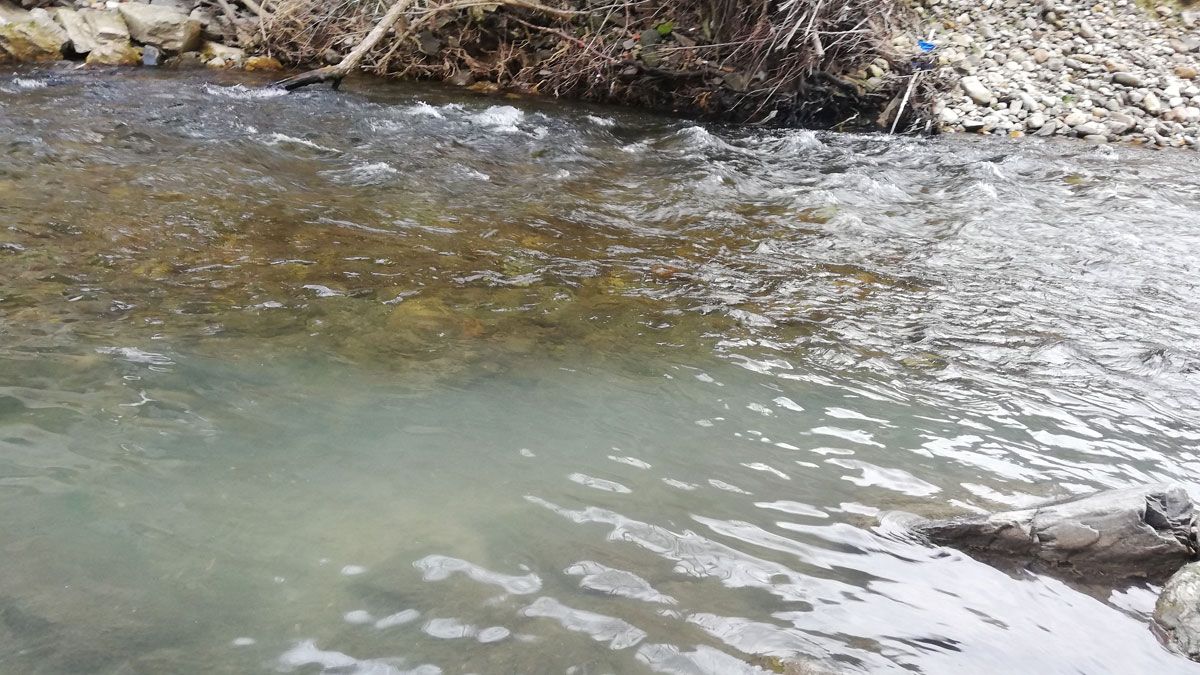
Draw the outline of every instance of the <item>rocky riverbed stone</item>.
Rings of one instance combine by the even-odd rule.
[[[86,54],[96,47],[96,41],[90,28],[76,10],[69,8],[56,8],[52,14],[55,19],[63,28],[69,37],[72,48],[78,54]]]
[[[1142,78],[1135,74],[1127,72],[1117,72],[1112,74],[1112,81],[1117,84],[1135,88],[1143,86]]]
[[[978,105],[988,106],[994,99],[991,93],[977,77],[971,76],[962,78],[960,85],[965,93]]]
[[[129,30],[119,12],[111,10],[82,9],[77,11],[61,8],[55,11],[54,17],[70,37],[72,50],[77,54],[84,55],[96,50],[100,50],[109,55],[131,50]],[[99,62],[117,65],[109,56],[103,56]]]
[[[70,42],[70,37],[45,9],[36,9],[29,11],[7,4],[0,0],[0,60],[27,61],[46,61],[62,59],[63,50]]]
[[[135,47],[128,42],[112,41],[106,41],[99,44],[88,52],[85,62],[90,65],[127,66],[142,64],[143,55],[141,50]]]
[[[122,3],[118,8],[128,27],[132,38],[141,43],[155,46],[165,51],[175,53],[194,50],[200,45],[202,27],[199,21],[172,7],[156,5],[146,5],[134,3]]]
[[[220,66],[214,65],[211,67],[241,67],[245,61],[245,54],[244,50],[234,47],[230,47],[220,43],[209,41],[204,43],[200,50],[201,57],[211,65],[213,61],[220,60]]]

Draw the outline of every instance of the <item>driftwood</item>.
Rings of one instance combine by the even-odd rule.
[[[358,45],[337,64],[306,72],[280,81],[275,85],[290,91],[306,86],[330,81],[334,89],[338,88],[343,78],[356,70],[367,53],[377,45],[400,19],[403,14],[416,0],[397,0],[384,16]]]

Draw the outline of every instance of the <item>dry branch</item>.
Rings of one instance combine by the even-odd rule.
[[[357,46],[336,65],[314,70],[280,81],[276,85],[290,91],[302,87],[323,82],[331,82],[336,90],[342,79],[356,70],[368,52],[380,43],[390,29],[398,22],[405,11],[413,4],[415,0],[397,0],[361,43]]]
[[[894,47],[898,35],[915,44],[909,27],[914,19],[905,0],[403,0],[274,0],[262,23],[270,52],[291,63],[338,63],[281,82],[290,89],[320,82],[337,83],[356,69],[370,70],[379,74],[455,81],[464,84],[482,81],[483,86],[671,110],[709,118],[784,125],[834,126],[851,119],[889,127],[902,108],[905,128],[929,113],[926,105],[933,78],[923,77],[905,107],[899,106],[912,72],[912,50]],[[392,36],[387,32],[404,18],[408,22]],[[870,77],[882,64],[883,76]],[[391,9],[380,19],[381,4]]]

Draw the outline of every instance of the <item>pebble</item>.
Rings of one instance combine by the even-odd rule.
[[[1126,72],[1117,72],[1112,75],[1112,81],[1117,84],[1135,88],[1143,87],[1142,79],[1134,74]]]
[[[1069,127],[1077,127],[1086,123],[1090,118],[1089,116],[1079,111],[1074,111],[1062,119]]]
[[[964,92],[978,105],[989,105],[994,99],[993,95],[982,83],[977,77],[971,76],[962,78],[960,85]]]

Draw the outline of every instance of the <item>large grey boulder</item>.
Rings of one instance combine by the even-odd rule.
[[[68,8],[58,8],[51,11],[52,15],[65,31],[70,39],[72,49],[79,54],[85,54],[95,48],[96,44],[93,36],[89,28],[76,10]]]
[[[171,7],[156,5],[125,3],[118,8],[127,25],[132,38],[138,42],[154,46],[168,52],[177,53],[196,49],[200,43],[202,28],[200,22]]]
[[[998,513],[990,516],[930,520],[913,517],[902,519],[907,528],[935,543],[986,556],[1001,556],[1023,560],[1079,574],[1164,579],[1196,556],[1196,539],[1194,529],[1195,509],[1186,491],[1177,483],[1100,492],[1084,498],[1030,509]],[[895,516],[888,516],[893,523],[900,522]]]
[[[1193,660],[1200,660],[1200,563],[1192,563],[1185,566],[1173,575],[1166,584],[1157,602],[1153,618],[1170,645]]]
[[[62,58],[62,49],[71,41],[67,34],[44,9],[25,10],[0,0],[0,61],[11,59],[19,62],[56,60]]]
[[[66,8],[59,8],[54,11],[54,17],[70,37],[73,50],[78,54],[85,55],[97,50],[111,51],[124,47],[129,47],[131,36],[128,28],[120,13],[115,10],[82,9],[78,11]]]

